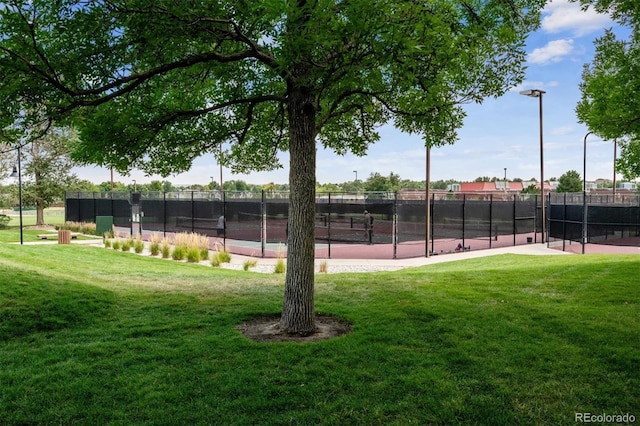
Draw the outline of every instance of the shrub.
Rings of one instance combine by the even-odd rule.
[[[6,215],[2,214],[0,214],[0,229],[3,229],[7,227],[9,222],[10,222],[10,217]]]
[[[145,246],[143,241],[140,235],[139,234],[133,244],[134,249],[135,253],[137,253],[139,254],[143,252]]]
[[[197,246],[199,247],[201,255],[201,259],[207,259],[209,256],[209,237],[205,235],[198,235],[197,242]]]
[[[257,264],[257,260],[255,259],[248,259],[244,262],[243,267],[243,268],[246,272],[247,271],[251,268],[256,266]]]
[[[189,247],[187,250],[186,255],[187,261],[191,263],[195,263],[200,262],[201,258],[201,252],[199,248],[197,247]]]
[[[276,274],[280,274],[285,273],[286,269],[286,265],[284,259],[282,258],[278,258],[276,263],[275,266],[274,271]]]
[[[112,245],[113,249],[116,250],[120,250],[122,245],[122,242],[119,240],[115,240]]]
[[[173,260],[184,260],[186,255],[187,249],[183,246],[175,246],[173,252],[172,250],[171,256]]]
[[[96,224],[89,222],[65,222],[64,224],[58,225],[55,228],[58,230],[69,230],[72,232],[76,232],[84,234],[95,235],[99,235],[96,230]]]
[[[286,269],[286,266],[284,258],[284,252],[283,248],[280,244],[277,251],[277,260],[274,271],[277,274],[285,273]]]
[[[217,254],[221,263],[229,263],[231,260],[231,255],[229,252],[225,251],[218,251]]]
[[[169,258],[171,253],[170,246],[167,240],[165,239],[163,239],[160,246],[162,257],[163,259],[167,259]]]
[[[132,246],[132,241],[128,240],[122,242],[121,249],[123,252],[129,252]]]
[[[212,268],[213,267],[219,267],[220,265],[220,260],[218,254],[219,253],[213,253],[210,260]]]
[[[150,245],[149,250],[150,248],[150,254],[153,256],[157,256],[160,252],[160,243],[158,242],[151,242]]]
[[[110,248],[112,245],[112,241],[110,239],[106,239],[105,238],[104,243],[105,248]]]
[[[328,261],[325,259],[321,261],[319,265],[319,272],[322,273],[328,273]]]

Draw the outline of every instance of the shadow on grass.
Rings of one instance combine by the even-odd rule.
[[[97,318],[106,313],[115,301],[115,296],[108,291],[69,280],[49,277],[31,271],[27,272],[0,265],[0,341],[6,341],[12,338],[25,336],[33,333],[55,331],[92,322]]]

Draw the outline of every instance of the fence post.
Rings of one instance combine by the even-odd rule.
[[[465,230],[466,214],[465,216],[466,210],[466,194],[463,194],[463,198],[462,215],[462,245],[464,248],[465,244]]]
[[[567,193],[563,193],[563,214],[562,223],[563,247],[563,251],[565,251],[566,245],[566,233],[567,213],[567,200],[566,202]],[[551,216],[549,216],[550,218],[551,220]]]
[[[392,233],[393,253],[393,259],[397,259],[397,191],[394,191],[394,202],[393,206],[392,225]]]
[[[167,208],[166,195],[166,191],[163,191],[163,205],[162,203],[163,209],[163,237],[167,238],[166,237],[167,217]]]
[[[191,232],[194,233],[195,231],[195,215],[194,196],[194,191],[191,191]]]
[[[328,214],[327,231],[327,235],[328,253],[327,254],[329,259],[331,259],[331,212],[332,214],[331,192],[328,192]]]
[[[263,259],[265,257],[266,243],[265,239],[266,233],[266,220],[265,191],[261,189],[261,216],[260,227],[261,233],[260,231],[261,241],[261,255]]]
[[[488,196],[490,197],[489,212],[489,248],[492,248],[492,244],[493,236],[492,234],[493,230],[493,199],[493,193]],[[495,234],[495,238],[497,241],[497,236],[498,234],[497,229],[496,227]]]
[[[222,210],[222,214],[224,218],[223,225],[224,226],[223,233],[223,248],[226,252],[226,237],[228,228],[227,225],[227,221],[226,200],[226,192],[222,190],[222,187],[220,193],[221,191]]]
[[[517,230],[517,208],[516,204],[517,202],[517,198],[516,194],[513,194],[513,246],[516,246],[517,240],[516,242]]]
[[[433,218],[435,214],[435,193],[431,195],[431,200],[427,200],[427,207],[429,210],[430,224],[431,252],[433,253],[435,249],[434,240],[435,242],[434,235],[434,223]]]

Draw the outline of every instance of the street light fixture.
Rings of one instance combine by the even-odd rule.
[[[21,154],[20,147],[17,148],[18,155],[17,168],[14,166],[12,173],[10,176],[12,178],[18,177],[19,201],[19,211],[20,233],[20,244],[23,245],[23,211],[22,204],[23,206],[22,197],[22,191],[21,168]]]
[[[542,243],[545,243],[546,225],[545,205],[544,180],[544,170],[543,147],[543,95],[547,92],[537,89],[532,89],[530,90],[520,91],[521,95],[537,98],[539,98],[539,126],[540,148],[540,172],[541,180],[540,184],[541,188],[541,198],[542,202],[541,205],[542,227]]]

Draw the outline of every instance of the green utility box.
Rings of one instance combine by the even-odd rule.
[[[111,232],[113,229],[113,216],[96,216],[96,233],[99,235],[103,235],[107,232]]]

